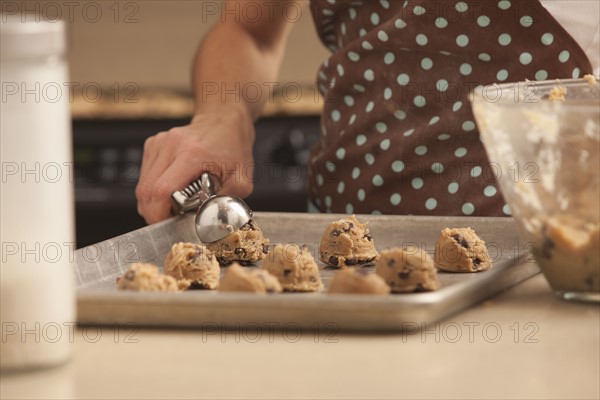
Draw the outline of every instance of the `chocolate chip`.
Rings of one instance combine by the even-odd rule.
[[[328,264],[335,266],[338,266],[339,261],[337,257],[335,256],[331,256],[328,260]]]
[[[219,263],[219,264],[223,266],[228,265],[232,263],[232,261],[222,256],[216,256],[217,260]]]
[[[403,271],[398,273],[399,278],[403,280],[406,280],[410,278],[411,272],[409,271]]]
[[[292,271],[291,269],[284,269],[283,272],[286,277],[290,275]]]
[[[331,232],[331,236],[336,237],[338,237],[341,233],[341,231],[336,229],[337,230],[335,230]]]
[[[475,258],[473,261],[473,264],[477,266],[479,266],[481,264],[481,260],[479,258]]]
[[[124,279],[131,281],[133,281],[134,280],[136,275],[135,271],[129,270],[124,275]]]
[[[241,248],[235,248],[234,253],[236,256],[241,257],[245,257],[246,253],[245,249]]]
[[[350,231],[354,226],[354,224],[350,222],[349,221],[347,229],[346,227],[345,229],[344,227],[344,232],[349,233]]]
[[[268,245],[264,244],[262,246],[262,250],[263,254],[268,254],[269,249]]]
[[[465,249],[469,249],[469,245],[467,241],[463,239],[460,242],[461,246],[465,248]]]
[[[355,258],[353,259],[346,259],[345,262],[346,265],[355,265],[359,263],[359,261]]]
[[[453,234],[453,239],[458,243],[460,243],[461,239],[460,235],[459,234],[455,234],[454,236]]]
[[[416,287],[414,291],[416,293],[422,292],[426,292],[427,291],[421,283],[417,283]]]
[[[201,282],[195,281],[191,283],[187,290],[201,290],[208,289],[208,286]]]
[[[373,239],[373,237],[371,235],[367,234],[366,233],[363,237],[369,241],[372,241]]]
[[[389,259],[387,263],[389,267],[395,267],[396,263],[396,259],[392,258],[390,259]]]
[[[371,257],[373,258],[361,260],[362,263],[366,264],[370,264],[374,261],[376,257]]]
[[[551,251],[555,246],[554,242],[549,238],[545,237],[542,244],[541,249],[541,256],[547,259],[551,259],[552,257]]]

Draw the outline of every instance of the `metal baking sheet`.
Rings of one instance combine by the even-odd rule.
[[[79,322],[103,324],[136,324],[144,326],[192,327],[209,329],[254,327],[275,328],[329,329],[371,331],[387,331],[413,329],[423,323],[432,323],[478,303],[538,273],[539,269],[535,263],[527,262],[528,254],[518,238],[513,220],[509,218],[388,216],[364,215],[357,218],[367,222],[378,250],[412,243],[425,248],[432,255],[441,229],[448,227],[471,227],[484,239],[495,266],[487,271],[469,274],[439,273],[442,288],[435,292],[378,296],[352,295],[330,295],[326,293],[286,293],[267,296],[243,293],[221,293],[217,291],[193,291],[181,293],[149,293],[118,291],[114,281],[134,262],[151,262],[162,267],[163,259],[173,243],[180,241],[197,241],[193,229],[193,214],[174,218],[76,251],[75,262]],[[327,224],[344,216],[331,214],[255,213],[255,220],[272,242],[307,244],[316,257],[320,238]],[[320,264],[323,281],[326,287],[335,270]]]

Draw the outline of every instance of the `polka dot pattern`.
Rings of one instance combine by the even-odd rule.
[[[395,57],[394,53],[390,52],[389,52],[385,54],[384,58],[384,62],[386,65],[390,65],[391,64],[395,61]]]
[[[421,68],[425,70],[429,70],[433,67],[433,63],[432,59],[428,57],[424,57],[421,61]]]
[[[320,211],[354,213],[388,213],[446,215],[510,215],[510,209],[504,202],[478,137],[477,127],[469,105],[467,85],[506,82],[528,79],[543,80],[559,77],[579,77],[591,70],[582,50],[573,46],[571,40],[542,6],[518,7],[516,2],[507,0],[451,1],[442,13],[433,2],[374,0],[363,2],[326,0],[310,4],[321,38],[333,54],[319,69],[317,86],[325,98],[320,140],[312,153],[309,174],[311,203]]]
[[[397,160],[392,163],[391,167],[394,172],[398,173],[404,170],[405,165],[402,161],[398,160]]]
[[[435,26],[440,29],[443,29],[447,27],[448,26],[448,22],[445,18],[441,17],[437,17],[435,21]]]
[[[382,122],[377,122],[375,126],[377,131],[380,133],[384,133],[387,132],[388,128],[386,123]]]
[[[457,46],[462,47],[466,47],[469,43],[469,37],[465,34],[461,34],[456,37],[456,42]]]
[[[461,2],[457,2],[455,6],[456,11],[461,12],[465,12],[468,10],[468,6],[466,2],[465,2],[459,1]]]
[[[519,62],[524,65],[527,65],[531,63],[533,58],[530,52],[524,52],[520,54],[519,58]]]
[[[425,203],[425,208],[426,206],[427,210],[434,210],[437,206],[437,200],[434,198],[428,198]]]
[[[434,162],[431,167],[431,170],[435,173],[440,174],[444,172],[444,165],[438,162]]]
[[[425,46],[428,42],[428,39],[426,35],[422,34],[418,34],[415,39],[417,44],[421,46]]]
[[[506,81],[509,75],[507,70],[505,69],[500,69],[496,75],[497,80],[500,81]]]
[[[417,146],[415,149],[415,154],[419,156],[422,156],[426,154],[428,150],[426,146],[420,145],[422,146]]]
[[[477,24],[481,27],[488,27],[491,21],[489,17],[485,15],[482,15],[477,18]]]
[[[384,181],[380,174],[376,174],[373,178],[372,182],[374,186],[379,187],[381,187],[384,183]]]
[[[441,79],[436,82],[436,89],[441,92],[442,92],[446,91],[449,86],[448,81],[444,79]]]
[[[473,203],[469,202],[463,204],[461,209],[463,214],[467,215],[471,215],[474,213],[475,209],[475,207]]]
[[[380,144],[380,146],[381,150],[386,151],[390,148],[391,144],[391,143],[390,139],[384,139]]]
[[[419,95],[414,97],[414,105],[417,107],[424,107],[426,104],[426,100],[424,96]]]
[[[502,46],[507,46],[511,43],[512,39],[511,35],[507,33],[503,33],[498,36],[498,43]]]
[[[551,45],[554,41],[554,37],[552,33],[547,32],[542,35],[541,39],[540,39],[542,44],[547,46]]]
[[[459,184],[455,182],[453,182],[448,185],[448,191],[450,194],[454,194],[458,192],[459,186]]]
[[[411,184],[413,188],[413,189],[418,190],[424,187],[424,182],[422,178],[418,177],[413,179],[412,178]]]
[[[402,86],[403,86],[407,85],[410,81],[410,79],[409,75],[405,73],[402,73],[398,75],[397,79],[397,83]]]
[[[405,21],[400,18],[399,18],[395,20],[394,25],[397,29],[402,29],[406,27],[407,25]]]
[[[472,72],[472,66],[468,63],[464,63],[460,65],[459,72],[460,70],[461,75],[467,76],[471,74]]]
[[[426,9],[424,7],[420,6],[416,6],[413,10],[413,13],[418,16],[424,15],[426,13]]]

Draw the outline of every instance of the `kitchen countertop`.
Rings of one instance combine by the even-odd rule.
[[[193,117],[194,99],[190,92],[182,90],[155,88],[140,88],[132,83],[130,87],[126,86],[122,88],[96,86],[88,90],[73,90],[71,97],[71,113],[73,118],[81,120],[92,119],[183,119]],[[314,86],[295,84],[282,85],[282,90],[276,90],[266,103],[262,113],[262,117],[279,116],[300,116],[319,115],[323,106],[323,100]],[[224,93],[225,98],[231,100],[235,95]]]
[[[542,275],[536,276],[479,305],[417,332],[390,334],[347,334],[325,330],[318,333],[293,330],[256,332],[214,331],[95,327],[76,329],[74,337],[74,355],[70,363],[57,368],[21,374],[2,375],[1,398],[91,398],[298,398],[474,398],[507,398],[598,399],[600,394],[600,308],[596,305],[566,302],[554,297]]]

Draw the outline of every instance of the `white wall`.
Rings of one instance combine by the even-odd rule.
[[[134,2],[120,1],[48,1],[12,2],[31,10],[38,9],[45,18],[53,18],[59,9],[64,19],[71,20],[71,49],[69,57],[72,80],[79,83],[94,82],[107,85],[117,82],[121,84],[131,81],[142,87],[164,87],[189,88],[191,61],[199,41],[218,17],[208,14],[208,7],[219,7],[221,2],[209,1],[138,1]],[[280,81],[307,84],[314,82],[318,66],[328,53],[318,40],[309,11],[303,8],[301,18],[295,25],[280,76]],[[132,22],[126,24],[127,15]],[[101,16],[97,16],[100,9]]]

